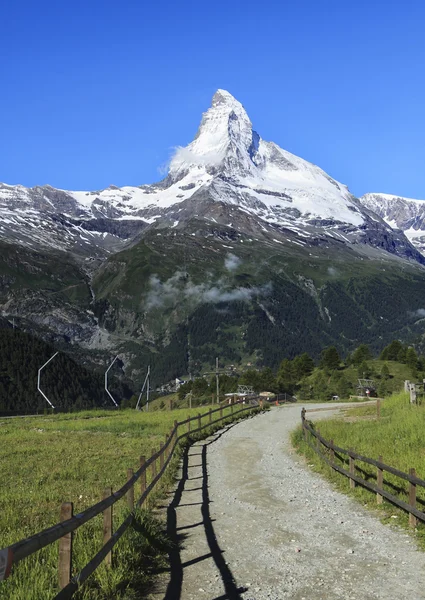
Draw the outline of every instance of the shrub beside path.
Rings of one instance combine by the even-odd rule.
[[[223,435],[219,433],[191,447],[183,461],[181,482],[170,495],[170,504],[167,509],[168,534],[177,542],[170,556],[171,572],[163,575],[152,598],[170,600],[285,600],[370,600],[381,599],[416,600],[425,599],[425,553],[418,550],[414,539],[406,532],[389,527],[354,500],[335,490],[324,479],[309,470],[303,459],[297,456],[291,446],[290,433],[300,422],[301,405],[279,407],[230,427]],[[316,412],[314,420],[325,418],[334,412]]]

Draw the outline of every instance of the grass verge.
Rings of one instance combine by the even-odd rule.
[[[425,441],[422,433],[425,426],[425,406],[410,405],[407,394],[398,394],[384,400],[381,406],[381,419],[376,419],[376,406],[371,406],[349,409],[342,418],[322,420],[317,424],[323,437],[346,449],[352,448],[358,453],[370,458],[377,459],[381,456],[384,463],[408,473],[410,468],[415,467],[418,477],[425,479]],[[377,504],[375,494],[359,485],[354,490],[349,488],[349,479],[330,468],[304,440],[299,426],[292,434],[292,442],[298,453],[304,455],[308,461],[309,466],[332,482],[337,489],[349,495],[376,512],[383,522],[399,525],[408,529],[408,514],[385,500],[381,505]],[[384,488],[408,503],[408,482],[384,472]],[[368,481],[376,484],[376,469],[368,464],[356,461],[357,474]],[[421,548],[425,550],[425,525],[420,522],[414,531]],[[425,490],[417,485],[417,508],[425,512]],[[336,457],[337,462],[348,470],[348,457]]]

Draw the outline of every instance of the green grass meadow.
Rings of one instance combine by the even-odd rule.
[[[61,502],[74,502],[74,515],[101,500],[105,488],[119,489],[125,482],[128,468],[138,469],[141,454],[147,458],[163,443],[175,420],[182,421],[188,417],[207,412],[211,407],[142,413],[134,410],[106,411],[94,411],[30,418],[0,419],[0,444],[1,450],[0,473],[0,549],[59,522]],[[162,537],[161,524],[145,509],[137,514],[138,532],[132,527],[117,544],[115,552],[115,567],[110,570],[100,567],[75,597],[85,599],[132,599],[140,596],[140,592],[149,583],[149,565],[163,562],[166,542]],[[57,568],[58,544],[54,543],[16,565],[9,579],[0,584],[0,598],[6,600],[49,600],[57,593]],[[78,572],[102,546],[102,514],[77,530],[74,537],[74,572]],[[152,507],[156,498],[172,481],[178,461],[177,455],[149,501]],[[115,530],[127,514],[126,498],[113,505]],[[135,498],[139,496],[136,483]]]
[[[408,394],[398,393],[381,401],[381,417],[377,419],[375,406],[359,407],[346,410],[343,417],[335,418],[314,423],[314,413],[306,413],[307,420],[312,421],[315,427],[320,429],[320,433],[326,440],[333,440],[336,445],[346,449],[352,448],[355,452],[376,460],[381,456],[384,463],[407,473],[410,468],[415,468],[418,477],[425,480],[425,439],[423,435],[425,428],[425,405],[410,405]],[[408,527],[408,514],[385,500],[382,505],[377,505],[375,493],[358,486],[352,491],[349,487],[349,479],[329,468],[304,441],[299,427],[292,435],[293,443],[297,450],[307,457],[310,465],[333,482],[337,488],[353,496],[366,505],[378,511],[382,520]],[[384,489],[408,503],[408,482],[384,472]],[[371,483],[376,483],[376,467],[356,460],[357,474]],[[425,513],[425,490],[417,485],[417,508]],[[416,533],[421,546],[425,549],[425,525],[419,522]],[[348,457],[344,457],[344,463],[337,457],[336,462],[348,470]]]

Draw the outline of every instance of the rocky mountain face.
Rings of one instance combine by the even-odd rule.
[[[366,207],[378,215],[393,229],[402,231],[409,240],[421,253],[425,253],[425,200],[417,200],[386,194],[369,193],[360,198],[360,202]]]
[[[352,244],[363,243],[423,262],[422,258],[399,232],[395,233],[384,221],[371,214],[366,202],[360,203],[343,184],[338,183],[318,167],[282,149],[272,142],[266,142],[255,132],[243,106],[225,90],[218,90],[212,100],[212,107],[204,114],[196,137],[187,147],[178,149],[171,162],[168,176],[158,184],[119,188],[113,186],[101,191],[65,191],[46,186],[30,188],[0,184],[0,238],[33,248],[45,247],[91,258],[104,258],[138,239],[147,228],[184,226],[187,219],[196,216],[204,219],[213,218],[225,226],[237,213],[239,230],[244,224],[242,213],[250,216],[248,228],[260,231],[265,228],[290,230],[302,240],[313,242],[317,236]]]
[[[424,256],[400,229],[392,228],[387,216],[363,198],[360,202],[345,187],[316,166],[284,150],[272,142],[265,142],[254,130],[244,107],[225,90],[218,90],[191,144],[176,151],[165,179],[156,184],[118,188],[114,186],[96,192],[59,190],[48,186],[30,188],[0,184],[0,313],[77,355],[79,359],[101,365],[118,353],[130,378],[136,382],[149,362],[158,384],[178,375],[200,372],[220,354],[224,362],[276,365],[280,358],[307,350],[316,356],[324,345],[335,343],[344,351],[363,341],[379,347],[396,335],[411,339],[422,334],[421,310],[424,304]]]

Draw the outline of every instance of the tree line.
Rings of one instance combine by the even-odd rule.
[[[220,394],[222,399],[226,393],[235,393],[239,385],[248,385],[257,393],[268,391],[275,394],[284,393],[294,395],[301,400],[328,400],[335,396],[346,398],[357,393],[357,379],[374,380],[376,393],[381,397],[398,389],[403,377],[414,379],[422,378],[425,373],[425,357],[417,354],[415,349],[394,339],[379,355],[375,358],[368,344],[361,344],[352,352],[342,358],[335,346],[326,347],[321,351],[320,359],[316,362],[306,351],[292,359],[284,358],[274,372],[269,366],[259,370],[249,369],[240,375],[220,375]],[[183,399],[188,393],[192,392],[192,397],[202,403],[210,402],[215,393],[215,376],[211,377],[199,377],[182,385],[178,391],[179,399]],[[395,367],[390,363],[399,363],[398,375],[391,374]],[[383,362],[376,366],[376,359]]]

